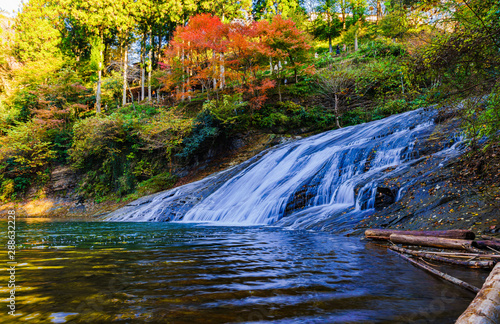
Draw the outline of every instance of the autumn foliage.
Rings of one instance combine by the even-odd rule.
[[[200,92],[206,93],[208,99],[213,95],[228,88],[234,89],[246,96],[252,108],[259,109],[267,98],[266,94],[268,90],[282,83],[287,72],[291,70],[296,80],[298,72],[305,66],[309,47],[305,33],[296,28],[295,23],[277,16],[271,22],[265,21],[253,22],[246,24],[239,22],[224,24],[218,17],[207,14],[201,14],[191,18],[187,26],[180,26],[175,30],[173,39],[165,52],[163,67],[168,73],[164,80],[165,90],[173,92],[178,100],[183,100],[191,97]],[[265,71],[269,71],[266,78]]]

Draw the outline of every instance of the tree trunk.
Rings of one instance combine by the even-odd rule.
[[[131,97],[131,102],[133,106],[134,103],[134,97],[130,87],[128,84],[128,81],[127,83],[127,88]],[[134,109],[135,111],[135,107],[134,105]]]
[[[500,323],[500,263],[497,264],[488,277],[479,292],[466,310],[458,319],[454,324],[485,324]]]
[[[335,111],[336,119],[336,124],[337,128],[341,128],[339,120],[339,116],[338,103],[339,99],[338,101],[338,96],[335,92],[335,109],[334,107]]]
[[[101,113],[101,106],[102,78],[103,62],[104,58],[104,54],[102,50],[103,37],[101,34],[101,44],[99,44],[101,50],[99,52],[98,74],[98,80],[96,94],[96,111],[97,113]]]
[[[278,76],[277,80],[278,86],[279,102],[282,102],[281,86],[281,80]]]
[[[143,36],[143,40],[141,50],[141,100],[144,100],[145,98],[145,68],[146,70],[145,61],[145,56],[146,48],[145,50],[146,44],[146,33],[144,33]]]
[[[475,235],[472,231],[456,229],[452,230],[432,231],[408,231],[388,229],[369,229],[365,231],[365,237],[367,238],[381,240],[389,240],[391,234],[411,235],[416,236],[427,236],[447,238],[460,239],[474,240]]]
[[[333,52],[332,43],[331,30],[330,25],[331,27],[331,20],[329,16],[328,18],[328,35],[329,49],[329,53],[332,54]]]
[[[128,52],[126,44],[123,48],[124,52],[123,65],[123,92],[122,105],[125,106],[127,102],[126,89],[127,91],[127,77],[128,57]]]
[[[151,40],[152,38],[152,32],[150,32],[150,44],[148,56],[149,60],[148,61],[148,102],[150,103],[152,102],[151,87],[151,83],[152,65],[152,45],[153,45]]]
[[[341,0],[340,7],[341,5],[341,11],[343,27],[343,30],[346,30],[346,7],[345,9],[346,5],[345,0]]]
[[[184,47],[182,50],[182,84],[182,99],[180,100],[184,101],[185,97],[185,80],[184,76],[185,72],[185,62]]]
[[[162,43],[161,30],[160,33],[158,37],[158,46],[157,61],[158,63],[161,59],[161,51]],[[154,66],[156,67],[159,65],[157,64]],[[153,37],[152,34],[151,37]]]
[[[216,62],[216,57],[215,50],[212,54],[212,58],[213,74],[213,88],[215,92],[217,89],[217,80],[215,76],[216,76],[216,67],[215,60]]]
[[[98,78],[96,94],[96,113],[101,113],[101,87],[102,71],[101,67],[102,63],[100,62],[99,61]]]
[[[377,12],[377,26],[382,17],[382,10],[381,1],[379,0],[377,0],[376,8]]]
[[[427,246],[440,248],[459,249],[468,250],[475,245],[474,241],[470,240],[457,239],[443,238],[440,237],[422,236],[404,235],[398,234],[390,234],[390,242],[396,243],[412,245]]]
[[[221,60],[220,69],[220,81],[221,79],[220,86],[221,91],[224,88],[225,84],[225,72],[224,59],[224,55],[222,52],[220,55]]]
[[[354,46],[354,50],[355,52],[358,51],[358,31],[355,32]]]
[[[458,260],[447,257],[440,256],[422,251],[416,251],[403,248],[395,246],[389,246],[389,249],[403,253],[409,254],[415,256],[421,257],[432,260],[459,265],[466,266],[472,268],[485,268],[490,269],[494,267],[496,263],[495,261],[472,261]]]

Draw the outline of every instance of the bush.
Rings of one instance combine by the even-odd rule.
[[[394,100],[389,100],[382,103],[376,108],[373,114],[373,120],[383,119],[384,118],[392,115],[401,113],[408,110],[410,106],[405,99],[392,99]]]
[[[72,148],[68,151],[73,167],[81,170],[87,173],[84,183],[81,189],[88,194],[101,197],[113,191],[121,195],[132,190],[134,186],[131,172],[128,170],[129,164],[126,157],[134,148],[133,144],[138,141],[132,130],[131,125],[127,124],[119,115],[105,116],[100,115],[82,120],[74,124],[73,131],[74,135]]]
[[[213,100],[205,102],[203,109],[194,120],[191,134],[182,140],[183,150],[175,156],[183,160],[188,161],[209,151],[213,147],[224,143],[226,139],[235,132],[243,129],[248,122],[246,111],[247,103],[242,100],[241,94],[224,95],[222,100]]]
[[[174,185],[177,180],[177,177],[173,175],[168,172],[163,172],[149,179],[138,184],[137,189],[137,193],[140,195],[145,195],[169,189]]]
[[[119,106],[121,104],[123,87],[122,82],[122,76],[120,72],[116,71],[112,71],[109,76],[102,78],[102,86],[101,101],[102,105],[105,109],[110,110],[115,107]]]
[[[44,178],[44,173],[48,168],[56,156],[56,152],[53,149],[53,145],[47,140],[47,136],[45,130],[32,122],[28,122],[11,128],[7,132],[5,136],[0,137],[0,174],[2,174],[2,182],[10,183],[13,181],[16,194],[22,194],[29,186]],[[4,185],[0,184],[3,188]]]
[[[498,143],[500,136],[500,84],[497,84],[496,86],[486,99],[481,97],[477,98],[470,98],[463,102],[465,107],[464,115],[463,117],[464,121],[463,125],[466,133],[471,143],[472,147],[475,147],[478,141],[482,139],[490,139],[488,146],[492,143]]]
[[[15,190],[15,183],[13,179],[9,179],[5,180],[1,178],[0,179],[0,200],[4,202],[8,201],[14,198]]]
[[[360,48],[359,52],[366,57],[380,57],[395,56],[393,57],[403,56],[407,54],[406,48],[401,44],[397,43],[390,39],[384,38],[379,38],[375,40],[362,45]]]

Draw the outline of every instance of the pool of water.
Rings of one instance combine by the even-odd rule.
[[[275,323],[453,323],[474,297],[471,293],[439,279],[416,268],[382,246],[353,237],[317,232],[296,231],[267,227],[221,227],[166,223],[46,222],[17,220],[16,311],[16,319],[32,323],[95,323],[112,322],[135,323],[225,323],[265,321]],[[486,271],[447,269],[451,273],[480,287],[487,275]],[[0,281],[3,306],[0,312],[0,322],[8,322],[13,319],[7,314],[8,273],[1,270]],[[7,252],[3,256],[2,270],[7,268]],[[0,222],[0,230],[6,234],[6,222]],[[1,235],[1,246],[6,246],[6,235]]]

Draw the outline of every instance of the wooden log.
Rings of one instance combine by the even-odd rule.
[[[495,266],[496,262],[492,261],[470,261],[458,260],[433,254],[422,252],[424,251],[417,251],[403,248],[395,246],[390,246],[389,249],[403,253],[409,254],[415,256],[421,257],[432,260],[448,263],[465,266],[472,268],[486,268],[490,269]]]
[[[482,240],[486,240],[499,241],[500,243],[500,238],[498,238],[486,235],[482,235],[480,236]]]
[[[465,239],[472,240],[475,238],[475,234],[471,231],[467,230],[458,230],[460,229],[453,230],[431,231],[407,231],[388,229],[369,229],[365,231],[365,237],[367,238],[379,240],[389,240],[391,234],[411,235],[418,236],[428,236],[448,238],[459,239]]]
[[[455,284],[463,288],[475,293],[478,293],[480,289],[465,282],[459,279],[442,272],[431,267],[425,264],[412,259],[401,253],[397,252],[395,252],[403,258],[416,266],[421,268],[438,276],[445,280]]]
[[[500,241],[486,240],[482,241],[476,241],[474,242],[478,245],[476,246],[483,249],[487,249],[487,247],[490,247],[497,250],[500,250]]]
[[[432,254],[441,255],[449,257],[462,258],[466,258],[468,259],[472,257],[483,259],[491,259],[499,263],[500,259],[500,255],[486,254],[469,253],[449,252],[448,252],[426,251],[426,253]]]
[[[406,244],[410,245],[427,246],[440,248],[459,249],[468,250],[474,246],[475,242],[471,240],[456,239],[444,238],[440,237],[420,236],[405,235],[395,234],[391,234],[390,241],[394,243]]]
[[[500,263],[498,263],[487,278],[481,289],[469,306],[456,322],[456,324],[491,324],[500,323]]]

